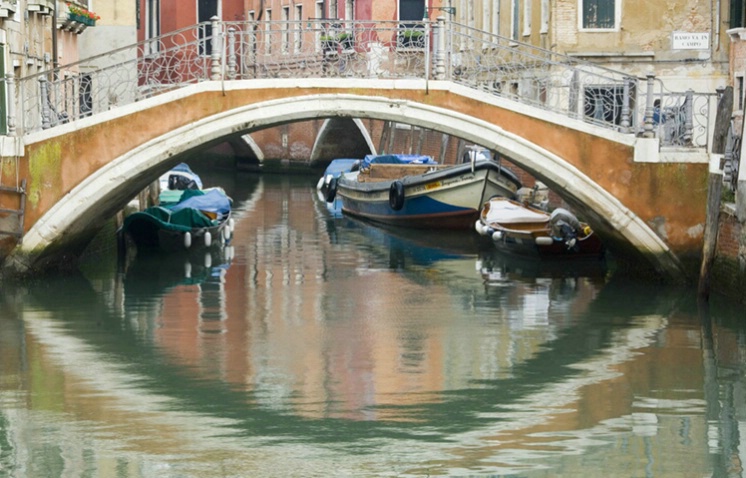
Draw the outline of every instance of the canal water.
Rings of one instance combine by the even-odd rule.
[[[698,307],[693,291],[622,279],[605,263],[540,264],[503,257],[475,233],[443,234],[380,229],[334,214],[316,197],[314,177],[202,173],[206,186],[221,184],[234,198],[236,229],[232,244],[221,252],[184,257],[135,257],[118,268],[112,232],[90,247],[80,273],[3,285],[0,291],[0,477],[348,477],[469,476],[742,477],[746,451],[740,437],[746,434],[746,322],[742,308],[714,298],[708,307]]]

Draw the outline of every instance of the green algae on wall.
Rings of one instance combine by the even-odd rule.
[[[41,199],[42,191],[52,189],[52,191],[60,187],[59,183],[54,182],[60,178],[61,171],[60,170],[62,147],[62,143],[55,141],[49,141],[30,152],[29,159],[29,174],[30,178],[27,187],[27,199],[35,208]],[[51,191],[46,192],[48,195]]]

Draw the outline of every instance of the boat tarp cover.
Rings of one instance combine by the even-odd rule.
[[[215,222],[198,210],[189,208],[178,211],[173,211],[167,208],[159,206],[154,206],[130,215],[126,218],[123,226],[125,230],[133,223],[140,221],[146,221],[154,224],[163,229],[175,231],[188,231],[194,228],[210,227],[215,225]]]
[[[200,194],[196,191],[186,190],[182,196],[182,200],[178,203],[168,207],[175,212],[189,208],[218,214],[221,216],[228,214],[231,209],[231,200],[220,188],[212,188],[202,191],[205,194]]]
[[[182,173],[191,177],[195,182],[199,189],[203,187],[201,179],[196,173],[194,173],[186,163],[180,163],[170,170],[170,172],[178,173]]]
[[[167,189],[162,191],[159,195],[159,201],[160,205],[164,206],[168,206],[173,205],[181,201],[184,190],[173,190]],[[190,191],[196,191],[194,190],[187,190]]]
[[[429,164],[433,165],[438,164],[431,156],[424,155],[404,154],[391,154],[387,155],[366,155],[361,166],[363,168],[369,168],[371,164]]]

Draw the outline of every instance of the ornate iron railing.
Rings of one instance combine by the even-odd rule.
[[[416,78],[446,80],[624,133],[662,138],[661,145],[706,147],[709,136],[708,113],[714,108],[711,95],[689,92],[679,93],[665,91],[661,82],[652,77],[637,78],[568,56],[511,40],[439,18],[437,22],[333,21],[326,19],[311,19],[300,22],[221,22],[216,19],[49,71],[17,80],[16,87],[20,124],[18,133],[25,134],[105,111],[187,85],[203,81],[273,78]],[[660,100],[663,121],[656,121],[655,99]]]

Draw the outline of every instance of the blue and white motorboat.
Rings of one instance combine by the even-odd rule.
[[[479,215],[482,205],[492,196],[514,197],[521,184],[516,175],[495,160],[474,158],[466,163],[454,165],[440,165],[429,156],[419,155],[368,155],[361,161],[357,171],[343,172],[336,178],[331,178],[327,187],[326,198],[329,203],[339,196],[343,213],[380,223],[404,227],[442,229],[470,229]]]

